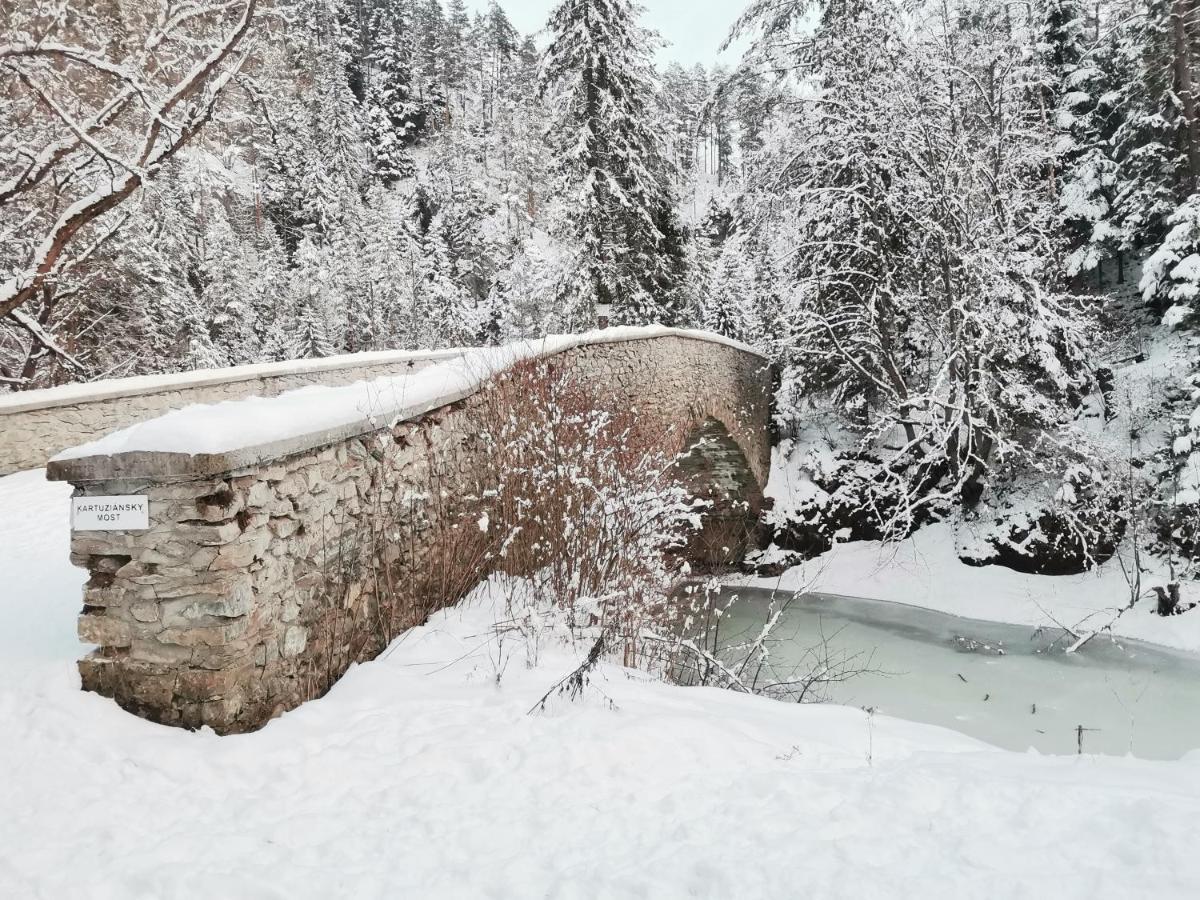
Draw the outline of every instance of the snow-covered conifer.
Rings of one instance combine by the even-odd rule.
[[[578,272],[564,286],[565,301],[592,317],[597,306],[611,305],[615,323],[674,322],[678,309],[680,243],[673,198],[674,171],[657,122],[655,78],[650,60],[656,37],[638,23],[638,9],[628,0],[563,0],[552,11],[548,25],[550,41],[542,61],[540,86],[553,119],[549,134],[554,150],[573,238],[578,246]]]

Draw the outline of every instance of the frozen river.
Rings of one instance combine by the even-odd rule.
[[[812,648],[826,645],[825,659],[848,660],[851,668],[868,670],[847,680],[822,686],[829,702],[874,709],[879,713],[952,728],[1004,748],[1062,754],[1082,751],[1172,760],[1200,747],[1200,658],[1145,643],[1097,637],[1076,653],[1065,654],[1061,631],[1036,631],[1027,627],[964,618],[899,604],[826,595],[802,595],[790,599],[773,633],[770,648],[775,675],[807,672],[815,665]],[[753,588],[729,588],[722,599],[738,596],[722,618],[721,645],[730,646],[758,632],[766,615],[772,592]]]

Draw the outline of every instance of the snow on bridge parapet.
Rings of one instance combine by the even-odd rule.
[[[165,412],[194,404],[208,404],[254,396],[269,397],[310,384],[340,385],[388,375],[400,375],[463,356],[464,350],[392,351],[360,353],[313,360],[299,360],[170,374],[122,378],[0,395],[0,475],[45,465],[48,459],[60,451]]]
[[[190,406],[126,427],[93,441],[64,450],[51,459],[53,480],[100,480],[118,477],[147,478],[191,477],[241,469],[263,461],[330,444],[396,424],[467,397],[492,375],[522,360],[556,355],[576,348],[671,337],[728,347],[764,361],[759,353],[743,343],[707,332],[649,326],[612,328],[575,335],[556,335],[495,348],[445,351],[417,356],[422,365],[396,374],[334,387],[316,385],[273,396]]]
[[[494,479],[488,447],[478,436],[497,394],[478,389],[490,376],[520,360],[539,358],[591,385],[594,403],[616,410],[637,409],[637,424],[669,453],[686,451],[679,468],[714,505],[703,530],[715,539],[695,548],[745,546],[757,521],[770,460],[769,415],[772,375],[766,360],[740,344],[702,333],[649,328],[619,329],[472,352],[407,376],[179,410],[64,453],[48,465],[49,478],[74,482],[77,496],[147,496],[150,522],[144,531],[74,532],[71,560],[90,570],[79,627],[81,639],[101,647],[79,663],[85,688],[114,697],[127,709],[164,723],[234,732],[257,728],[272,716],[323,693],[351,663],[373,658],[399,630],[420,623],[434,609],[456,600],[476,583],[488,534],[460,526],[471,503]],[[508,397],[527,396],[520,381]]]

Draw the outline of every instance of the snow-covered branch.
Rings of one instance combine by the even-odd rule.
[[[19,203],[41,211],[42,232],[27,242],[24,259],[0,286],[0,317],[7,316],[56,281],[68,246],[97,220],[125,201],[196,135],[210,117],[222,91],[246,59],[245,43],[257,11],[258,0],[187,5],[149,31],[142,46],[156,59],[153,68],[138,70],[78,44],[49,40],[0,46],[0,71],[25,87],[35,102],[49,112],[52,120],[31,125],[30,138],[45,142],[18,170],[4,173],[0,203]],[[145,125],[138,125],[131,103],[136,98],[149,111]],[[168,116],[186,104],[186,114],[176,123],[168,125]],[[66,111],[69,106],[95,110],[79,119]],[[126,157],[121,148],[137,140],[136,157]],[[44,68],[52,60],[72,76],[64,80],[57,69]],[[88,73],[112,82],[112,92]],[[70,101],[54,95],[71,90]],[[236,10],[238,17],[230,23],[227,17]],[[81,99],[100,96],[100,103]]]

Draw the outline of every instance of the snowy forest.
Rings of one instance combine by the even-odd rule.
[[[1156,553],[1169,569],[1163,593],[1192,567],[1200,493],[1198,373],[1148,381],[1129,368],[1169,346],[1192,348],[1200,311],[1200,127],[1192,70],[1200,47],[1200,12],[1190,0],[752,0],[730,26],[730,40],[746,51],[730,68],[666,64],[632,0],[562,0],[539,34],[519,34],[498,2],[474,14],[459,0],[30,0],[2,6],[0,49],[0,378],[11,391],[120,376],[384,349],[487,345],[611,324],[661,323],[714,330],[762,349],[780,368],[777,423],[807,481],[773,516],[783,551],[810,555],[843,538],[894,539],[954,512],[988,523],[963,559],[1074,572],[1110,557],[1129,534],[1136,553]]]

